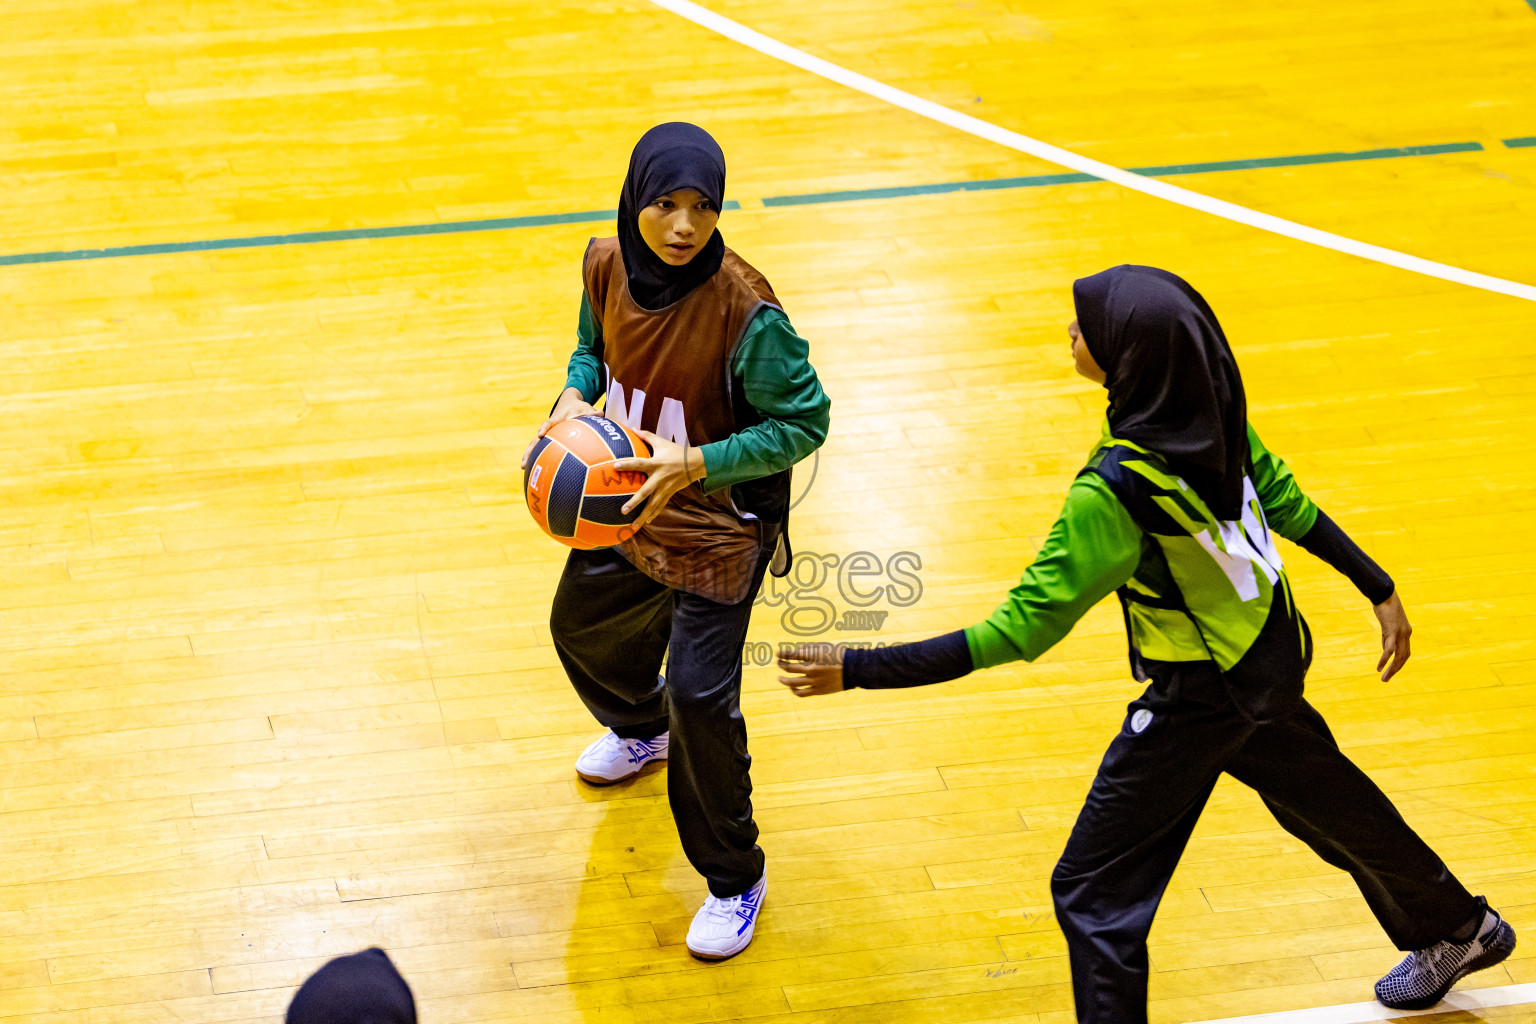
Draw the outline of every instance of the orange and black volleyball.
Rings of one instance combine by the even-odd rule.
[[[644,473],[615,470],[614,460],[634,457],[648,458],[651,453],[647,443],[625,424],[600,416],[581,416],[555,424],[536,445],[524,477],[525,500],[535,521],[550,537],[573,548],[588,549],[611,546],[629,538],[634,533],[633,522],[643,513],[644,501],[626,514],[619,510],[647,480]]]

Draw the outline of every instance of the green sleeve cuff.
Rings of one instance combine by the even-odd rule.
[[[1321,510],[1309,499],[1306,507],[1298,511],[1291,519],[1288,532],[1282,535],[1292,540],[1298,540],[1310,532],[1316,523]]]
[[[1023,653],[1007,639],[1005,635],[988,621],[964,629],[964,632],[975,668],[987,668],[1023,659]]]
[[[753,475],[742,475],[750,472],[752,466],[742,465],[745,460],[740,457],[739,451],[733,451],[734,446],[727,441],[715,442],[699,446],[699,450],[703,456],[707,475],[700,482],[700,486],[707,492],[713,492],[730,486],[735,483],[757,478]],[[737,459],[733,465],[733,456]]]

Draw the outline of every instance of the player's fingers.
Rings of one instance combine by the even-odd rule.
[[[658,466],[657,460],[645,458],[626,458],[613,461],[612,466],[616,471],[645,473],[648,477],[654,472]]]
[[[1394,662],[1391,668],[1391,674],[1394,675],[1404,666],[1411,656],[1411,651],[1409,641],[1406,635],[1401,637],[1398,644]]]
[[[784,685],[798,694],[814,683],[803,670],[789,665],[783,670],[793,674],[777,676],[778,680]]]
[[[666,507],[671,498],[676,492],[677,488],[670,488],[659,485],[647,498],[647,502],[637,522],[637,528],[645,526],[659,515]],[[640,498],[640,492],[636,492],[636,499]]]
[[[674,478],[659,475],[647,478],[647,483],[654,481],[657,483],[650,496],[650,503],[646,511],[648,519],[660,513],[661,511],[679,491],[678,481]]]
[[[1389,681],[1401,666],[1402,659],[1400,655],[1398,638],[1394,635],[1384,646],[1383,656],[1381,662],[1378,666],[1379,671],[1383,665],[1389,665],[1380,677],[1383,682]]]
[[[831,660],[831,644],[825,643],[801,643],[790,649],[788,653],[795,661],[803,663],[809,666],[827,666]]]
[[[632,509],[637,507],[643,502],[647,502],[656,490],[658,486],[654,478],[649,478],[632,494],[630,498],[621,508],[621,513],[628,515]],[[648,506],[647,511],[650,515],[654,515],[655,509]],[[649,520],[649,515],[645,517],[645,521]],[[643,521],[636,526],[643,525]]]

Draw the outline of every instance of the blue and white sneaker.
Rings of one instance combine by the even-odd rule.
[[[647,740],[621,738],[610,731],[589,746],[575,762],[577,775],[591,784],[606,785],[627,779],[639,773],[644,766],[654,761],[665,761],[668,755],[669,732]]]
[[[694,917],[685,942],[693,955],[701,959],[716,961],[730,958],[743,951],[752,940],[766,889],[766,872],[745,894],[724,900],[708,894],[703,905]]]

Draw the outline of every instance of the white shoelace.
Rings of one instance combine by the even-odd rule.
[[[1442,942],[1414,952],[1415,962],[1415,968],[1420,972],[1434,974],[1441,961],[1452,958],[1454,948],[1451,944]]]
[[[1416,970],[1432,974],[1436,973],[1443,962],[1452,961],[1447,965],[1454,970],[1461,966],[1481,943],[1483,937],[1481,927],[1471,939],[1462,942],[1444,941],[1413,953]]]
[[[723,898],[716,898],[712,894],[707,896],[703,910],[705,916],[711,920],[724,924],[733,924],[742,897]]]

